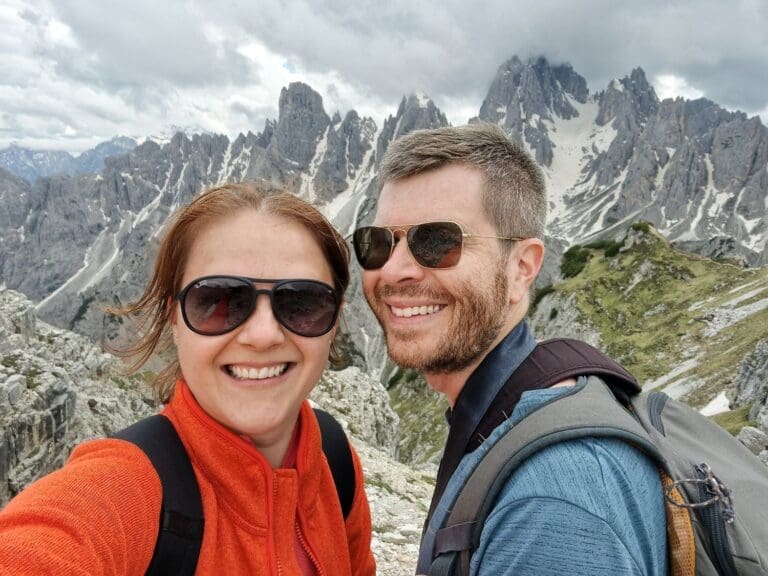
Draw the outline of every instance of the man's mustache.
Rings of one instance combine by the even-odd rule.
[[[389,285],[383,285],[377,286],[374,293],[378,300],[395,297],[406,297],[413,298],[417,297],[441,301],[449,301],[453,300],[452,296],[444,290],[439,290],[428,285],[422,285],[409,284],[401,286]]]

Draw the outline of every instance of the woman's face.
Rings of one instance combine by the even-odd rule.
[[[217,421],[238,434],[250,437],[258,447],[272,444],[291,436],[300,406],[318,381],[326,365],[330,346],[336,328],[320,337],[301,337],[288,330],[275,320],[267,294],[258,296],[255,310],[245,322],[230,332],[216,336],[204,336],[191,331],[182,318],[178,302],[172,324],[182,374],[200,406]],[[246,210],[208,226],[199,234],[192,245],[182,283],[182,287],[201,276],[228,275],[270,279],[314,279],[333,285],[331,269],[316,240],[303,226],[284,218],[251,210]],[[257,286],[269,289],[271,284]]]

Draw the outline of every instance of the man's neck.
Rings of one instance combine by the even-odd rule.
[[[454,407],[457,399],[468,379],[490,352],[496,348],[499,344],[525,317],[525,313],[520,314],[518,310],[515,310],[490,346],[471,364],[465,368],[458,371],[447,373],[434,373],[424,372],[423,374],[430,388],[439,393],[445,395],[450,407]]]
[[[451,408],[453,408],[457,399],[467,380],[472,373],[482,361],[482,360],[492,348],[490,348],[483,356],[474,363],[467,367],[459,371],[448,373],[429,373],[425,372],[424,376],[429,386],[435,391],[445,396]]]

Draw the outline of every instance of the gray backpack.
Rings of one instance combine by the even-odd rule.
[[[437,533],[430,575],[468,575],[471,552],[478,546],[484,522],[506,480],[528,456],[554,443],[587,436],[618,438],[635,446],[657,462],[665,492],[669,558],[669,573],[675,576],[768,576],[768,468],[731,435],[698,412],[658,391],[618,396],[597,376],[579,378],[578,384],[566,394],[538,408],[507,432],[484,457],[463,487],[445,524]],[[584,350],[591,347],[582,343],[575,343]],[[592,348],[584,355],[595,355]]]

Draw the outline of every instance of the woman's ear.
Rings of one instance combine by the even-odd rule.
[[[177,339],[178,321],[177,314],[177,310],[175,305],[175,301],[171,300],[168,304],[169,304],[170,310],[168,321],[171,328],[174,344]]]
[[[339,332],[342,319],[343,303],[337,316],[336,322],[330,331],[326,335],[329,339],[329,353],[328,357],[329,361],[332,365],[338,365],[341,361],[341,354],[339,348],[338,342],[336,338]]]

